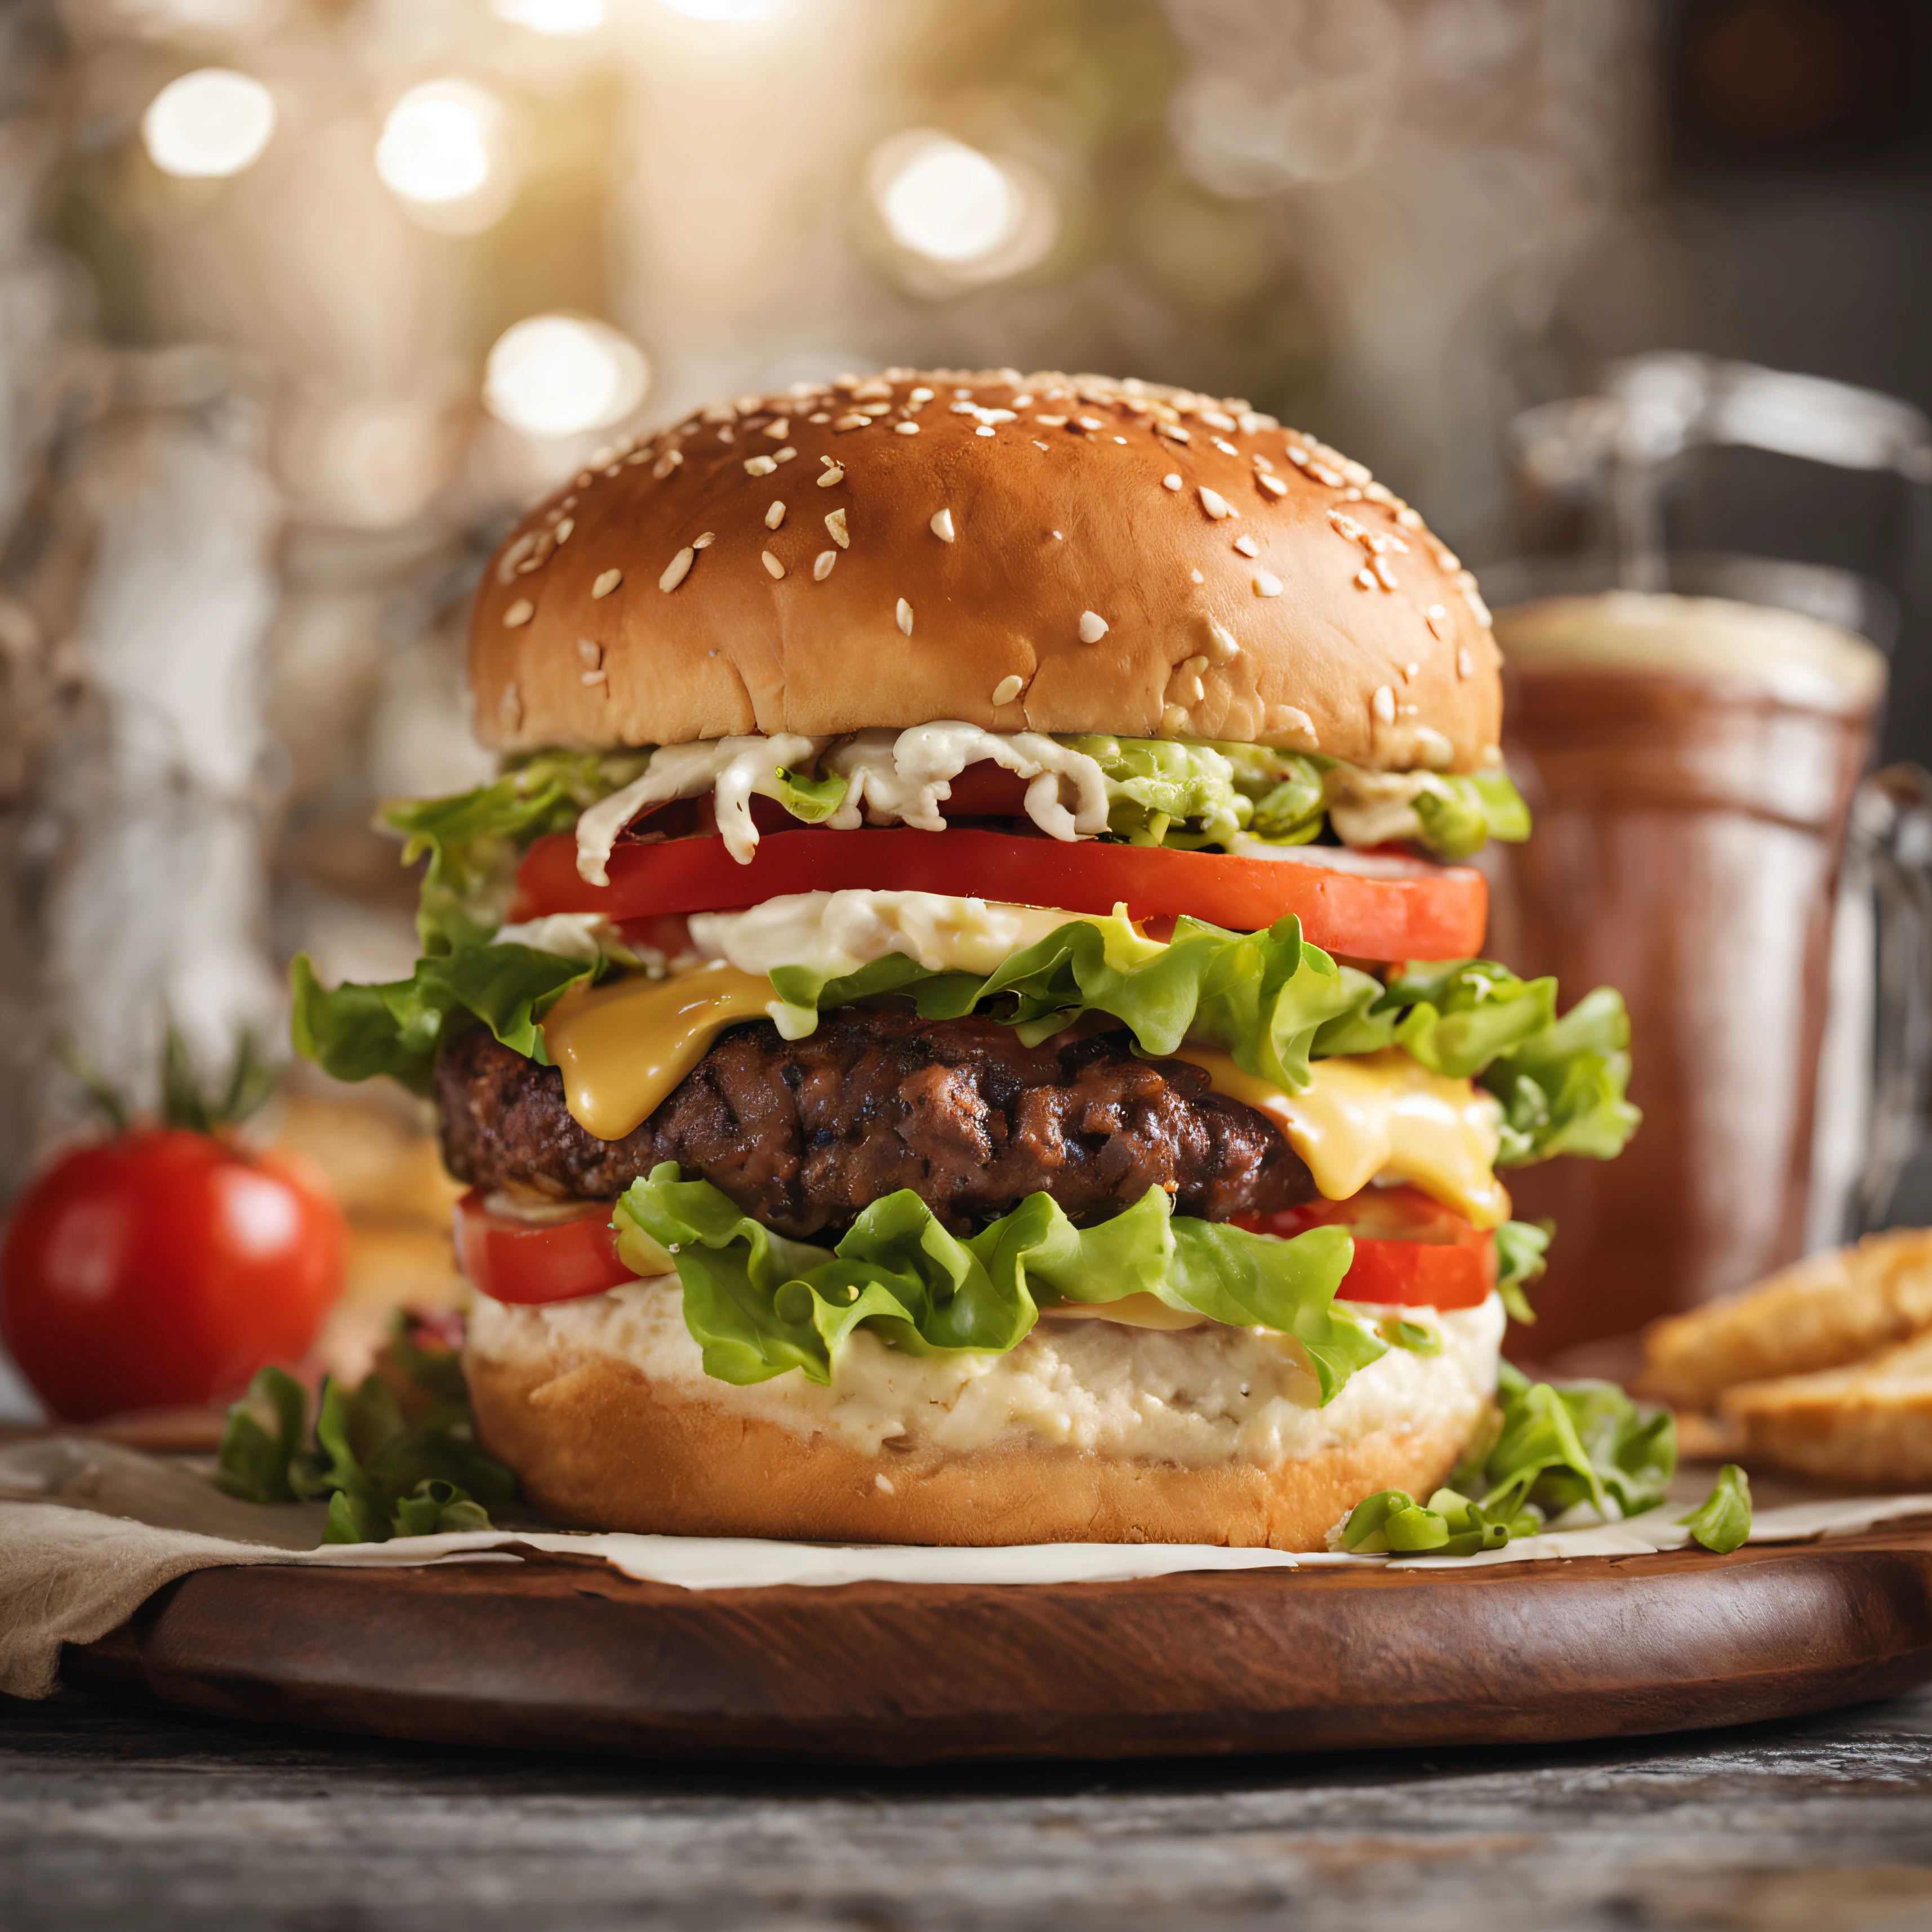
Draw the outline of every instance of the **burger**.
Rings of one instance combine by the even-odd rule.
[[[518,524],[492,557],[475,603],[469,661],[477,731],[502,766],[478,790],[386,808],[422,872],[421,960],[408,981],[324,989],[306,958],[295,964],[296,1043],[338,1078],[391,1075],[433,1100],[461,1202],[457,1246],[474,1294],[463,1357],[478,1438],[556,1521],[602,1529],[940,1544],[1140,1540],[1317,1548],[1370,1497],[1429,1497],[1492,1438],[1504,1318],[1540,1265],[1547,1230],[1514,1222],[1500,1169],[1560,1153],[1607,1158],[1631,1131],[1622,1004],[1602,989],[1559,1017],[1556,986],[1484,960],[1484,842],[1526,836],[1528,814],[1500,764],[1498,656],[1474,580],[1410,507],[1356,463],[1245,404],[1129,380],[898,369],[722,402],[655,436],[618,440]]]

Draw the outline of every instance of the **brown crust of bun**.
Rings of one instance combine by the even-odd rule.
[[[1493,760],[1502,713],[1498,654],[1474,580],[1408,508],[1339,454],[1238,403],[1102,377],[896,370],[801,394],[740,398],[642,442],[616,445],[521,520],[490,562],[472,612],[470,664],[478,736],[503,750],[667,744],[740,734],[832,734],[955,718],[992,730],[1222,738],[1319,751],[1370,768],[1473,770]],[[662,574],[707,532],[712,538],[668,592]],[[985,423],[953,405],[1001,412],[1030,395],[1010,420]],[[848,548],[836,543],[825,518],[844,511]],[[1085,613],[1106,620],[1105,635],[1082,641]],[[945,510],[956,534],[944,542],[931,524]],[[1210,515],[1206,489],[1235,514]],[[820,488],[828,457],[844,476]]]
[[[1265,1468],[1242,1462],[1201,1468],[1115,1459],[1029,1438],[968,1455],[923,1446],[869,1456],[824,1432],[805,1437],[772,1421],[732,1412],[728,1399],[698,1401],[661,1390],[636,1366],[608,1355],[488,1357],[471,1349],[464,1362],[479,1441],[518,1472],[524,1498],[560,1524],[604,1531],[952,1546],[1057,1542],[1184,1543],[1314,1551],[1357,1502],[1386,1487],[1427,1496],[1446,1480],[1466,1446],[1464,1432],[1448,1424],[1404,1432],[1383,1431],[1314,1456]]]

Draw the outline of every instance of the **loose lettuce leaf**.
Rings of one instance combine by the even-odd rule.
[[[1294,1336],[1307,1352],[1325,1404],[1354,1371],[1385,1352],[1385,1344],[1333,1300],[1354,1252],[1342,1230],[1322,1228],[1285,1242],[1172,1214],[1170,1198],[1157,1189],[1109,1222],[1078,1229],[1043,1192],[964,1241],[948,1233],[915,1194],[905,1190],[872,1204],[832,1250],[790,1240],[745,1216],[710,1183],[682,1180],[675,1165],[664,1162],[633,1185],[616,1205],[617,1226],[634,1226],[676,1258],[686,1321],[712,1377],[743,1385],[796,1370],[814,1382],[830,1382],[841,1347],[860,1324],[907,1353],[1006,1352],[1032,1329],[1040,1307],[1062,1300],[1104,1304],[1138,1292],[1226,1324],[1266,1326]]]
[[[453,1354],[436,1360],[434,1382],[424,1392],[439,1404],[415,1426],[406,1423],[394,1388],[375,1372],[353,1390],[332,1378],[324,1381],[311,1447],[302,1446],[308,1406],[306,1392],[281,1370],[266,1367],[256,1376],[243,1400],[231,1408],[212,1481],[230,1495],[260,1503],[329,1498],[324,1543],[362,1542],[490,1526],[490,1509],[502,1508],[515,1497],[515,1478],[508,1468],[477,1447],[471,1436],[466,1390],[460,1402],[448,1400],[461,1375]]]
[[[1639,1404],[1614,1384],[1592,1380],[1559,1384],[1534,1382],[1505,1362],[1498,1382],[1501,1428],[1478,1472],[1459,1472],[1457,1487],[1482,1487],[1480,1500],[1486,1508],[1535,1507],[1552,1516],[1585,1502],[1612,1521],[1661,1503],[1676,1466],[1674,1424],[1669,1411]]]
[[[518,944],[470,945],[418,960],[410,980],[375,985],[346,983],[332,990],[322,988],[306,954],[298,956],[291,965],[291,1035],[296,1050],[337,1079],[354,1082],[386,1074],[420,1094],[428,1095],[440,1041],[454,1028],[481,1022],[503,1044],[542,1064],[547,1059],[538,1022],[568,988],[592,981],[602,969],[601,962],[578,962]]]
[[[1420,826],[1420,842],[1439,857],[1452,861],[1472,856],[1491,839],[1516,844],[1528,838],[1532,828],[1528,807],[1507,775],[1499,771],[1472,776],[1432,773],[1428,786],[1418,793],[1412,807]]]
[[[1646,1408],[1610,1382],[1535,1383],[1506,1362],[1501,1365],[1497,1424],[1445,1486],[1421,1504],[1402,1490],[1382,1491],[1358,1504],[1334,1540],[1348,1552],[1468,1555],[1537,1533],[1548,1520],[1588,1502],[1609,1522],[1653,1508],[1663,1502],[1676,1465],[1674,1424],[1668,1410]],[[1708,1502],[1687,1522],[1707,1548],[1734,1548],[1749,1529],[1749,1503],[1741,1472],[1727,1468]]]
[[[516,859],[538,837],[572,828],[583,809],[642,776],[651,754],[648,752],[614,754],[540,753],[517,764],[490,784],[452,796],[387,803],[378,814],[378,825],[404,836],[404,863],[429,854],[418,907],[418,927],[422,951],[430,956],[481,944],[497,929],[508,899]]]
[[[1748,1538],[1751,1522],[1751,1500],[1748,1475],[1738,1465],[1724,1464],[1708,1497],[1697,1509],[1678,1520],[1690,1529],[1694,1540],[1715,1553],[1728,1553],[1742,1546]]]

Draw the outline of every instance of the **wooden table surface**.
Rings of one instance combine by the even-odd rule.
[[[664,1925],[685,1932],[1139,1931],[1150,1928],[1312,1928],[1329,1932],[1556,1932],[1556,1928],[1764,1928],[1764,1932],[1885,1932],[1932,1924],[1932,1690],[1892,1702],[1780,1724],[1608,1744],[1153,1766],[993,1767],[914,1772],[671,1772],[622,1763],[397,1744],[142,1711],[70,1694],[38,1706],[0,1700],[0,1925],[8,1932],[287,1928],[329,1932],[446,1925],[476,1932]]]

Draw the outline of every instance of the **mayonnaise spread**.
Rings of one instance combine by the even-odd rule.
[[[1210,1324],[1177,1334],[1104,1321],[1044,1322],[1006,1354],[914,1356],[895,1351],[864,1330],[850,1338],[829,1387],[793,1373],[730,1391],[731,1411],[766,1420],[805,1436],[824,1432],[868,1454],[917,1445],[968,1452],[1028,1436],[1078,1450],[1196,1466],[1240,1462],[1266,1466],[1300,1460],[1385,1430],[1474,1429],[1495,1387],[1504,1315],[1494,1295],[1479,1308],[1448,1312],[1405,1308],[1403,1316],[1440,1336],[1441,1352],[1429,1356],[1396,1348],[1352,1376],[1325,1408],[1298,1343],[1273,1331]],[[674,1276],[548,1306],[509,1306],[478,1297],[470,1320],[470,1346],[485,1358],[550,1354],[562,1376],[592,1356],[612,1357],[637,1366],[662,1393],[715,1402],[721,1395],[686,1327]]]

